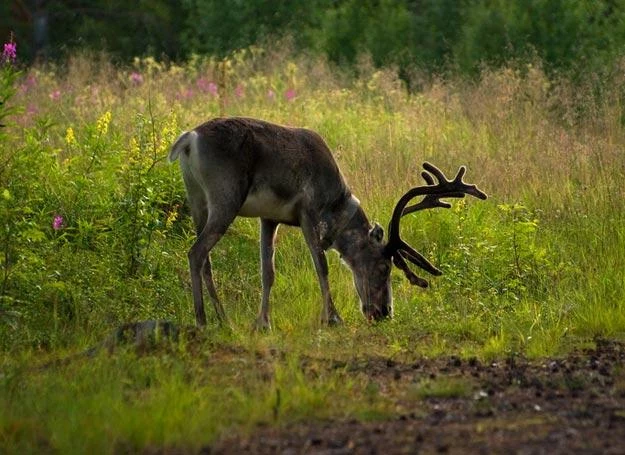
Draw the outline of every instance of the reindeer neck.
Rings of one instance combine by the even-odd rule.
[[[319,228],[320,228],[321,244],[323,249],[326,250],[332,246],[340,233],[348,226],[358,211],[361,211],[358,199],[351,194],[347,193],[346,197],[340,199],[340,202],[332,204],[322,212]]]
[[[369,242],[369,231],[371,227],[364,211],[359,207],[357,211],[343,230],[339,233],[332,247],[337,250],[343,259],[350,265],[355,263],[360,252],[366,247]]]

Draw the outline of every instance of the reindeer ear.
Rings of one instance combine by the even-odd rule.
[[[384,235],[384,231],[382,227],[376,222],[369,232],[369,237],[380,244],[383,240]]]

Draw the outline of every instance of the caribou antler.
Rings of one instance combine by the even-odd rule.
[[[488,196],[474,185],[465,183],[462,179],[466,171],[466,167],[462,165],[453,180],[448,180],[442,172],[432,164],[425,162],[423,166],[424,170],[421,174],[428,186],[414,187],[402,196],[395,207],[389,226],[389,240],[385,250],[387,255],[391,257],[395,265],[402,270],[411,283],[424,288],[428,286],[428,282],[415,274],[409,267],[406,260],[422,268],[433,275],[439,275],[443,273],[404,241],[400,238],[399,225],[401,217],[410,213],[421,210],[438,207],[447,208],[452,207],[449,203],[439,200],[443,198],[463,198],[467,194],[484,200]],[[420,202],[407,207],[405,206],[416,196],[425,196]],[[433,176],[437,179],[438,183],[435,185]]]

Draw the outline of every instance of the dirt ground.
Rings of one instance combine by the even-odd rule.
[[[446,397],[428,395],[419,400],[398,401],[396,417],[385,421],[365,422],[354,420],[295,425],[285,428],[260,427],[250,436],[224,439],[202,449],[201,453],[213,454],[240,453],[265,454],[297,454],[301,453],[332,454],[473,453],[565,454],[572,453],[597,454],[625,454],[625,343],[598,339],[595,348],[575,352],[564,358],[530,361],[518,357],[499,363],[484,364],[475,359],[463,360],[454,357],[434,360],[423,360],[409,364],[381,358],[361,359],[346,363],[326,361],[325,368],[345,368],[355,374],[365,374],[384,391],[385,387],[400,390],[428,379],[434,382],[443,378],[451,378],[470,385],[468,392]],[[319,368],[318,360],[303,363],[303,368]]]

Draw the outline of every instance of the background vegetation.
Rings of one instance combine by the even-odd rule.
[[[21,47],[22,58],[31,60],[37,56],[54,59],[67,56],[75,49],[105,49],[117,58],[127,62],[136,56],[154,56],[182,62],[195,53],[225,56],[235,50],[289,36],[295,49],[326,57],[332,62],[354,64],[362,53],[369,53],[376,65],[398,65],[405,79],[416,70],[429,73],[450,70],[476,75],[481,65],[540,58],[548,72],[558,70],[575,73],[589,69],[605,71],[622,55],[625,43],[625,0],[275,0],[270,2],[263,0],[159,0],[132,2],[113,0],[66,1],[14,0],[0,6],[0,36],[8,36],[9,31],[15,31]]]
[[[357,8],[363,2],[291,2],[265,26],[262,30],[208,1],[185,1],[185,11],[216,11],[205,24],[165,12],[182,24],[171,54],[156,41],[151,51],[187,59],[179,63],[145,56],[119,66],[111,56],[74,51],[69,40],[66,61],[20,65],[22,42],[18,41],[18,61],[3,59],[0,71],[0,181],[0,410],[0,448],[10,452],[135,451],[155,446],[198,447],[233,431],[246,431],[259,423],[283,424],[315,417],[376,418],[397,412],[385,389],[341,368],[302,374],[302,359],[348,359],[377,355],[404,360],[447,354],[484,359],[556,355],[599,337],[622,337],[625,332],[623,268],[625,250],[623,78],[619,33],[607,34],[622,12],[619,2],[530,2],[537,8],[520,11],[514,2],[377,2]],[[298,231],[282,227],[278,237],[276,282],[272,296],[274,332],[260,335],[249,332],[260,300],[257,220],[238,219],[212,254],[219,290],[232,323],[230,328],[218,328],[213,318],[202,338],[168,345],[147,356],[132,349],[39,371],[39,364],[91,347],[122,322],[146,319],[169,319],[181,324],[193,324],[186,253],[194,237],[178,169],[163,162],[170,144],[180,132],[216,115],[245,115],[314,129],[325,136],[352,188],[372,219],[387,223],[395,200],[409,187],[419,183],[420,164],[427,159],[452,174],[460,163],[469,165],[468,178],[490,194],[489,201],[456,201],[452,210],[430,211],[404,219],[402,235],[446,272],[425,291],[410,286],[399,272],[393,275],[396,318],[373,326],[360,315],[351,277],[336,255],[330,255],[331,289],[346,325],[337,329],[319,327],[320,296],[313,268]],[[246,45],[298,19],[303,32],[284,47]],[[145,50],[114,41],[125,34],[101,28],[107,50],[126,57]],[[430,70],[456,64],[460,72],[411,79],[411,68],[423,65]],[[238,42],[216,41],[209,33],[228,22]],[[472,79],[463,76],[485,61],[493,62]],[[553,8],[557,21],[538,20],[545,8]],[[264,17],[247,2],[245,17]],[[67,29],[88,21],[90,9]],[[337,68],[332,62],[355,62],[349,69]],[[168,6],[167,2],[150,2],[157,11]],[[301,54],[308,44],[321,54]],[[213,57],[196,55],[195,51],[214,51]],[[416,401],[423,392],[407,392]],[[383,13],[389,21],[372,20]]]

